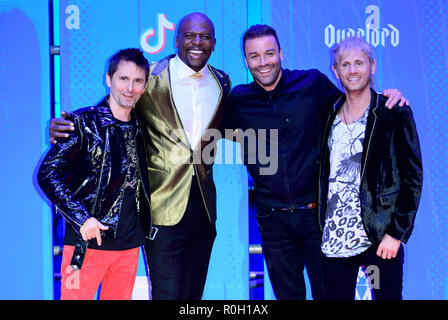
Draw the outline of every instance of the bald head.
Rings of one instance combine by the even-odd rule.
[[[177,33],[176,39],[178,39],[181,34],[186,23],[193,21],[200,22],[206,22],[209,26],[212,31],[212,35],[214,39],[215,35],[215,32],[213,22],[204,14],[200,12],[195,12],[187,15],[183,17],[179,23]]]

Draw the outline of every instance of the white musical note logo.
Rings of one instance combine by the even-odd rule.
[[[142,35],[140,41],[141,46],[144,51],[150,54],[157,54],[161,52],[164,48],[166,44],[166,29],[174,31],[175,29],[175,25],[167,19],[165,14],[160,14],[159,12],[158,17],[158,43],[154,46],[149,45],[149,39],[155,36],[156,33],[154,28],[145,31]]]

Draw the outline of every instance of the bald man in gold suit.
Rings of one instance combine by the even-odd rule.
[[[219,128],[223,116],[225,103],[230,93],[231,85],[229,78],[225,73],[210,66],[207,62],[215,45],[214,29],[211,21],[204,15],[195,13],[187,16],[180,23],[176,40],[178,53],[151,65],[147,90],[136,106],[137,114],[147,125],[144,131],[151,190],[152,221],[157,233],[153,240],[148,240],[145,246],[151,281],[153,299],[201,299],[205,283],[213,243],[216,236],[215,222],[216,218],[216,192],[213,179],[212,164],[202,159],[204,146],[218,141],[207,141],[203,137],[206,130]]]

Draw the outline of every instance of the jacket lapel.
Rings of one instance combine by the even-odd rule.
[[[183,144],[189,148],[191,148],[189,141],[185,133],[182,122],[179,115],[172,96],[169,66],[169,60],[175,57],[171,55],[155,64],[150,73],[150,76],[148,82],[148,90],[151,100],[158,103],[154,103],[154,107],[171,132],[175,131],[177,136]],[[220,123],[224,113],[223,103],[230,92],[230,83],[224,74],[209,65],[209,69],[212,75],[216,80],[220,90],[220,94],[216,108],[214,113],[208,124],[207,129],[218,127]],[[196,148],[201,148],[209,141],[203,141],[201,138],[201,142]],[[156,87],[156,91],[152,89]],[[173,106],[168,108],[165,106]]]
[[[371,100],[370,109],[366,126],[365,134],[365,138],[363,146],[363,150],[361,166],[361,182],[363,179],[366,166],[367,168],[367,163],[370,157],[371,145],[372,139],[374,135],[377,124],[379,108],[378,107],[379,99],[378,94],[371,87]]]
[[[156,63],[150,74],[148,82],[148,92],[151,92],[150,96],[151,100],[155,102],[153,105],[154,107],[161,117],[160,117],[170,130],[170,134],[174,131],[176,136],[183,144],[189,148],[189,142],[184,130],[182,122],[178,113],[172,96],[169,63],[170,59],[174,58],[174,55],[171,55],[166,58]],[[156,87],[156,90],[152,89]]]
[[[326,152],[330,133],[332,124],[333,124],[335,118],[341,107],[345,101],[345,94],[344,94],[334,103],[332,112],[327,116],[327,120],[325,124],[324,131],[323,141],[322,152]]]
[[[225,101],[230,91],[230,83],[227,79],[227,77],[218,70],[209,65],[208,68],[212,75],[215,79],[219,87],[220,93],[219,99],[213,115],[201,138],[200,144],[197,145],[196,149],[200,148],[201,149],[210,141],[208,136],[203,139],[206,134],[208,129],[218,129],[224,114]]]
[[[101,126],[102,127],[106,127],[110,125],[115,124],[114,116],[113,115],[108,102],[110,95],[108,95],[97,105],[96,110],[99,115],[99,122]]]

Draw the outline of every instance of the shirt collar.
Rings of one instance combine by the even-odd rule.
[[[177,54],[174,58],[174,68],[177,75],[180,80],[184,80],[184,79],[188,78],[196,72],[188,66],[181,60]],[[200,71],[197,72],[201,73],[204,77],[207,77],[209,73],[208,67],[207,63]]]

